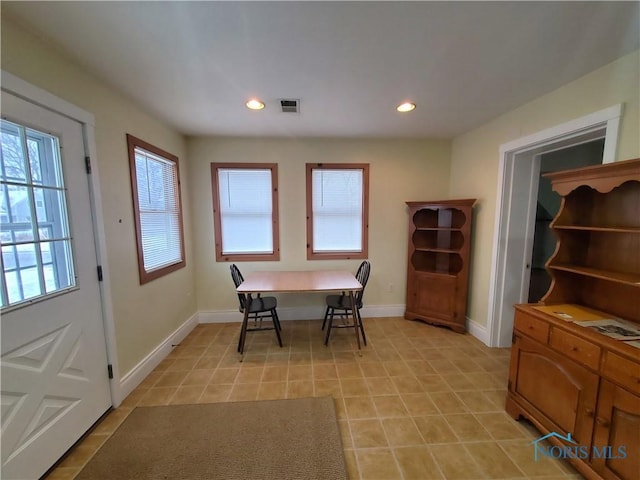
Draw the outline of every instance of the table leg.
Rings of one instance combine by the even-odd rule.
[[[252,299],[250,294],[248,294],[245,303],[245,307],[243,315],[243,320],[241,328],[240,336],[239,341],[238,350],[241,355],[243,355],[244,349],[244,345],[246,337],[246,333],[248,326],[248,320],[250,307]],[[242,362],[242,356],[240,360]]]
[[[356,305],[354,293],[353,291],[350,291],[349,294],[351,305],[353,319],[357,345],[358,347],[358,352],[360,356],[362,356],[360,339],[358,322],[357,315]]]

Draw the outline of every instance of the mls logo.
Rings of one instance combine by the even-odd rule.
[[[534,461],[538,461],[540,452],[544,457],[553,456],[550,451],[554,448],[559,448],[551,446],[553,447],[546,448],[541,442],[549,438],[555,437],[572,444],[577,445],[577,444],[571,437],[571,433],[568,433],[567,436],[563,436],[554,431],[550,433],[540,437],[533,441],[532,443],[534,446]],[[553,458],[559,458],[558,456]]]
[[[587,460],[590,456],[593,458],[618,459],[623,459],[627,457],[626,446],[618,446],[615,450],[610,446],[604,446],[600,448],[593,446],[591,450],[586,446],[580,445],[572,438],[570,432],[565,436],[556,432],[552,432],[538,438],[531,443],[534,445],[534,461],[538,461],[541,457],[546,457],[560,459],[569,459],[573,458]],[[546,447],[542,441],[550,438],[556,438],[569,445]]]

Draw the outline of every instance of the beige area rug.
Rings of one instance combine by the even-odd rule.
[[[326,480],[347,479],[343,450],[333,401],[331,397],[148,407],[137,407],[99,450],[77,476],[77,480],[116,479],[157,480],[161,479],[252,480],[266,479],[291,480],[311,479]]]

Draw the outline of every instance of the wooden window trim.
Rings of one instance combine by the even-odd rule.
[[[186,266],[186,262],[183,217],[179,163],[178,157],[140,139],[130,134],[126,134],[127,141],[134,212],[139,276],[140,284],[144,284],[173,272]],[[179,222],[181,261],[166,266],[162,268],[148,272],[144,269],[144,263],[139,202],[138,198],[137,179],[135,156],[135,149],[138,147],[174,163],[176,170],[177,185],[175,185],[178,207],[178,218]]]
[[[368,235],[369,201],[369,164],[333,163],[306,163],[306,226],[307,242],[306,246],[307,256],[307,260],[368,259]],[[359,252],[341,252],[319,253],[313,251],[313,228],[312,187],[312,172],[319,169],[335,170],[344,169],[359,169],[363,171],[363,201],[362,224],[362,250]]]
[[[211,164],[211,178],[214,224],[215,249],[217,262],[267,261],[280,261],[279,233],[278,183],[278,163],[236,163],[232,162],[224,163],[219,163],[215,162]],[[271,171],[272,189],[272,221],[273,253],[267,254],[254,254],[250,253],[244,254],[223,254],[222,241],[222,225],[220,213],[219,200],[218,169],[235,169],[268,169]]]

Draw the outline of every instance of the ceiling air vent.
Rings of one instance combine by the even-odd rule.
[[[283,113],[299,113],[299,105],[300,101],[296,99],[282,99],[280,100],[281,108]]]

